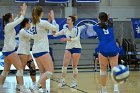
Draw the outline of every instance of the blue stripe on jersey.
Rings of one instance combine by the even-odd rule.
[[[27,33],[31,34],[31,32],[29,32],[29,31],[24,29]]]
[[[77,29],[76,36],[78,36],[78,27]]]

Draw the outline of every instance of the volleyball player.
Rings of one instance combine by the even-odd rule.
[[[51,12],[51,16],[52,24],[45,20],[40,19],[43,17],[43,8],[41,6],[37,6],[33,8],[32,13],[32,25],[31,27],[34,34],[33,39],[34,37],[34,42],[32,51],[33,53],[33,55],[36,61],[39,68],[39,70],[41,74],[41,76],[39,80],[32,89],[31,87],[30,90],[34,93],[38,93],[39,88],[42,87],[44,92],[45,93],[47,92],[46,87],[46,79],[48,79],[52,76],[54,71],[54,67],[53,64],[52,59],[49,53],[49,46],[48,35],[48,31],[51,30],[53,34],[54,32],[55,34],[57,27],[55,26],[56,22],[54,20],[54,14],[52,10]]]
[[[26,64],[29,68],[30,74],[33,84],[37,83],[36,82],[36,74],[35,65],[33,61],[32,57],[30,53],[30,41],[32,37],[33,39],[33,35],[31,31],[30,30],[30,20],[28,18],[24,18],[24,19],[20,24],[19,39],[19,46],[17,50],[17,54],[18,54],[22,63],[23,69],[25,69]],[[17,90],[19,90],[19,87],[17,83],[16,91]]]
[[[15,38],[16,34],[15,27],[20,23],[23,21],[24,17],[27,7],[28,6],[24,3],[20,8],[19,19],[18,17],[15,21],[14,19],[14,15],[12,13],[8,13],[3,16],[3,22],[4,38],[5,36],[4,42],[4,46],[2,50],[2,52],[4,56],[4,69],[0,77],[0,85],[3,85],[4,81],[5,81],[6,77],[8,74],[10,70],[11,65],[12,63],[15,67],[17,71],[16,75],[17,79],[18,84],[19,82],[21,93],[26,92],[28,93],[30,91],[26,89],[25,88],[23,85],[24,84],[23,79],[23,69],[22,64],[19,57],[15,51],[16,46],[16,42]]]
[[[104,12],[100,12],[102,13],[99,13],[98,20],[98,24],[94,26],[93,27],[94,31],[97,33],[99,41],[98,50],[98,55],[100,64],[100,68],[101,82],[102,88],[100,92],[103,93],[107,93],[106,85],[107,79],[107,66],[110,61],[111,68],[112,68],[117,65],[118,65],[118,58],[119,50],[116,44],[116,43],[113,31],[113,24],[109,19],[108,15]],[[114,84],[114,92],[119,93],[118,84]]]
[[[82,46],[81,48],[80,37],[80,32],[82,28],[83,30],[83,27],[82,26],[78,27],[75,27],[74,25],[76,21],[76,17],[74,16],[69,16],[67,19],[67,26],[61,30],[61,31],[54,34],[54,36],[64,35],[67,37],[65,38],[64,38],[59,39],[63,42],[67,42],[66,45],[66,47],[63,61],[62,72],[62,76],[60,80],[60,84],[59,82],[58,86],[61,87],[65,86],[66,82],[65,83],[65,79],[67,72],[67,68],[69,64],[70,60],[72,60],[73,75],[73,79],[70,86],[72,87],[76,87],[77,85],[77,81],[78,69],[77,65],[78,65],[81,54],[81,50]]]

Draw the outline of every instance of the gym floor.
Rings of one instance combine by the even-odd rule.
[[[51,93],[99,93],[101,87],[100,82],[100,77],[99,72],[81,72],[81,74],[80,72],[77,80],[78,82],[78,90],[69,88],[70,87],[58,88],[58,82],[54,81],[51,81]],[[140,93],[140,71],[134,71],[130,72],[130,75],[126,83],[124,83],[120,85],[119,86],[120,93]],[[107,87],[108,93],[114,93],[113,90],[113,83],[111,79],[111,78],[109,73],[111,72],[108,72],[108,76]],[[72,74],[70,73],[69,72],[66,78],[66,81],[68,85],[70,85],[72,78]],[[61,77],[59,76],[62,74],[58,73],[54,75],[55,80],[56,80]]]
[[[100,82],[100,77],[99,72],[79,72],[79,75],[77,80],[78,84],[78,85],[77,89],[72,89],[67,86],[63,88],[58,88],[58,83],[57,81],[59,80],[61,73],[55,73],[51,80],[47,80],[47,88],[50,92],[51,93],[99,93],[101,87]],[[139,93],[140,89],[140,79],[139,81],[140,75],[140,71],[132,71],[131,70],[130,75],[126,83],[122,84],[119,86],[120,92],[121,93]],[[11,73],[6,79],[6,81],[4,85],[5,88],[2,90],[0,90],[0,93],[16,93],[15,89],[16,85],[16,80],[15,75],[11,75]],[[108,93],[113,93],[113,83],[110,77],[110,72],[108,72],[108,76],[107,87]],[[24,75],[24,81],[27,88],[32,85],[31,79],[30,79],[29,75],[25,74],[27,75]],[[72,74],[70,73],[68,73],[66,79],[67,85],[70,85],[72,78]],[[37,81],[39,77],[39,73],[37,76]],[[51,86],[51,88],[49,87]],[[51,82],[51,85],[50,84]]]

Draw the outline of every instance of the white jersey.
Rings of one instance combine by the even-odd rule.
[[[25,30],[24,28],[20,30],[19,35],[19,46],[17,52],[19,54],[23,54],[30,55],[30,39],[33,38],[33,34],[29,31],[31,30]]]
[[[45,52],[49,52],[49,45],[48,36],[48,32],[49,30],[54,31],[56,31],[57,27],[56,28],[55,24],[53,25],[54,22],[53,21],[51,25],[48,21],[44,20],[39,20],[41,21],[37,24],[35,25],[32,24],[32,28],[31,29],[34,34],[33,39],[34,37],[34,43],[32,51],[34,53]]]
[[[63,28],[60,32],[56,33],[54,36],[65,35],[66,37],[67,38],[71,38],[71,41],[67,41],[66,45],[66,49],[78,48],[82,48],[80,41],[80,35],[81,29],[86,28],[81,26],[80,27],[76,27],[72,28],[71,32],[68,28],[68,27]]]
[[[4,46],[2,50],[2,52],[7,52],[15,50],[16,46],[16,39],[15,41],[16,32],[14,27],[16,26],[23,21],[24,17],[24,16],[21,15],[18,19],[13,22],[8,23],[5,27],[4,30],[4,34],[5,32],[4,37],[5,37],[4,42]]]

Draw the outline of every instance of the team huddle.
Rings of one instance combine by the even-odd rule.
[[[2,52],[4,56],[4,69],[0,77],[0,86],[1,88],[4,83],[6,78],[10,70],[11,65],[13,64],[17,70],[16,77],[17,82],[16,91],[18,91],[21,93],[38,93],[38,91],[42,90],[42,92],[40,93],[49,93],[46,89],[46,80],[52,77],[54,70],[52,59],[49,52],[49,43],[48,36],[49,30],[53,36],[56,37],[61,35],[65,35],[67,37],[59,39],[62,42],[66,42],[66,44],[63,62],[61,79],[58,85],[61,88],[65,86],[66,84],[65,78],[67,73],[67,68],[70,61],[72,59],[73,77],[70,87],[73,88],[78,86],[77,81],[78,69],[77,65],[78,67],[79,60],[81,56],[82,47],[80,41],[80,36],[81,30],[92,25],[86,24],[83,26],[75,27],[76,18],[75,16],[71,16],[67,17],[67,21],[66,22],[67,26],[65,26],[62,30],[58,31],[59,27],[55,20],[53,10],[49,11],[48,16],[48,20],[42,20],[43,14],[43,8],[40,6],[35,6],[32,11],[32,23],[28,18],[24,18],[26,10],[27,10],[27,6],[25,3],[21,6],[20,7],[20,11],[18,15],[15,19],[12,13],[8,13],[3,16],[3,24],[4,38],[5,36]],[[107,72],[108,58],[112,69],[113,67],[118,66],[118,59],[119,51],[114,37],[113,28],[113,24],[109,19],[108,15],[104,12],[100,12],[98,18],[98,24],[92,26],[93,30],[97,33],[99,41],[99,44],[97,50],[98,50],[98,54],[100,65],[101,84],[102,86],[100,93],[107,93],[106,84],[107,79],[106,70]],[[26,64],[29,68],[30,74],[33,84],[29,89],[25,88],[24,83],[23,76],[23,72],[25,68]],[[39,68],[40,76],[39,80],[36,80],[36,70],[30,51],[31,46],[30,45],[30,40],[33,39],[34,41],[32,48],[32,53]],[[19,39],[19,43],[17,51],[16,50],[16,39],[15,41],[16,33],[15,28],[19,23],[20,24]],[[114,92],[119,93],[118,84],[118,82],[115,82],[114,85]],[[116,75],[120,75],[123,74],[129,70],[125,69],[123,69],[125,70],[120,73]],[[112,76],[113,77],[115,81],[118,79],[113,76],[116,76],[114,71]],[[127,75],[123,75],[126,80]],[[119,82],[123,80],[121,77]]]

